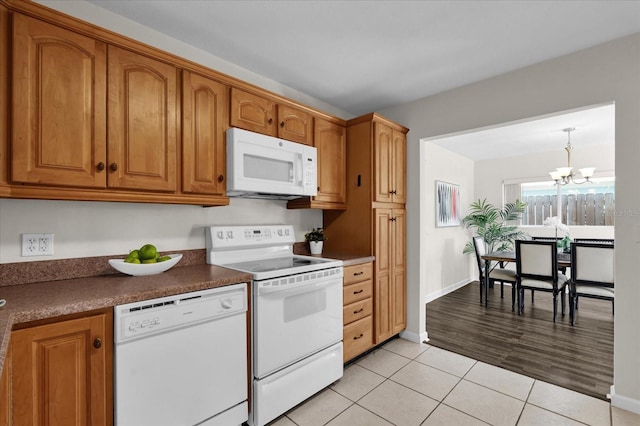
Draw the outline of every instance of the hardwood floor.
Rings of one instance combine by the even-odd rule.
[[[520,316],[511,309],[511,287],[505,285],[504,298],[500,299],[500,288],[497,283],[489,292],[489,307],[485,308],[480,302],[477,280],[426,305],[427,329],[430,345],[451,351],[512,371],[605,400],[613,381],[613,318],[611,302],[585,298],[580,299],[574,327],[570,325],[568,303],[564,318],[560,314],[560,301],[558,301],[558,317],[553,324],[552,294],[538,291],[532,304],[530,292],[526,291],[524,313]]]

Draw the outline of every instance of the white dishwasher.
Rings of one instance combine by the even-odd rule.
[[[115,357],[114,361],[115,389],[115,418],[117,426],[150,426],[239,425],[248,420],[247,387],[247,339],[246,335],[247,287],[245,283],[116,306],[114,314]]]

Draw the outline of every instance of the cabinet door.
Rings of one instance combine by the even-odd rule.
[[[231,95],[230,122],[232,127],[237,127],[256,132],[272,136],[277,136],[277,128],[275,124],[275,103],[268,99],[234,88],[231,88]]]
[[[393,218],[391,230],[392,234],[390,241],[392,246],[392,272],[391,289],[393,301],[393,313],[391,317],[391,322],[392,334],[396,334],[405,329],[406,325],[406,269],[405,265],[406,261],[406,210],[402,209],[393,209]]]
[[[112,349],[111,317],[108,313],[93,316],[33,327],[13,332],[11,336],[14,374],[12,380],[14,425],[106,425],[112,423],[112,392],[111,357]]]
[[[218,195],[225,195],[226,162],[225,155],[225,132],[228,120],[228,87],[213,80],[188,71],[183,71],[183,85],[182,89],[183,99],[182,111],[183,147],[182,169],[183,181],[183,192]]]
[[[374,164],[375,182],[374,201],[383,202],[393,202],[393,158],[394,154],[392,129],[384,124],[374,122]]]
[[[313,199],[320,201],[339,203],[346,203],[346,140],[344,127],[338,125],[321,119],[315,119],[314,144],[317,149],[318,167],[317,173],[318,193]]]
[[[278,105],[278,137],[291,141],[313,146],[313,120],[311,115],[299,109],[290,106]]]
[[[374,209],[376,221],[375,274],[375,281],[376,285],[374,290],[375,316],[375,331],[376,343],[379,343],[405,329],[406,325],[406,290],[405,267],[405,249],[406,215],[404,209]]]
[[[109,45],[108,70],[109,96],[108,101],[108,126],[109,134],[108,153],[109,157],[108,184],[110,188],[150,190],[154,191],[175,191],[177,179],[176,173],[177,125],[177,71],[175,66]]]
[[[392,132],[393,142],[393,152],[392,193],[392,202],[405,204],[406,200],[406,135],[403,133],[394,129]]]
[[[12,399],[13,399],[11,382],[12,374],[12,356],[11,343],[9,343],[4,361],[3,369],[0,379],[0,426],[10,426],[14,424],[12,417]]]
[[[375,276],[374,299],[374,324],[375,330],[374,335],[376,344],[381,342],[393,335],[392,326],[393,310],[394,306],[392,282],[393,277],[392,272],[392,260],[393,248],[391,239],[393,223],[392,209],[374,209],[375,221]]]
[[[19,183],[30,183],[66,186],[104,188],[106,183],[104,167],[106,160],[106,47],[104,43],[29,17],[14,12],[13,25],[12,73],[12,120],[11,149],[12,154],[11,181]]]

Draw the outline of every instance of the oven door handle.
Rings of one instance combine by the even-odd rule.
[[[258,286],[257,292],[258,296],[266,296],[273,295],[276,297],[282,297],[310,292],[335,285],[342,286],[342,280],[340,280],[333,278],[331,279],[318,281],[310,283],[304,283],[271,287],[262,287]]]

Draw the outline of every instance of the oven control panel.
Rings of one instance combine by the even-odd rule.
[[[295,233],[292,225],[260,225],[256,226],[213,226],[206,228],[207,249],[217,249],[266,245],[291,244],[295,242]]]

